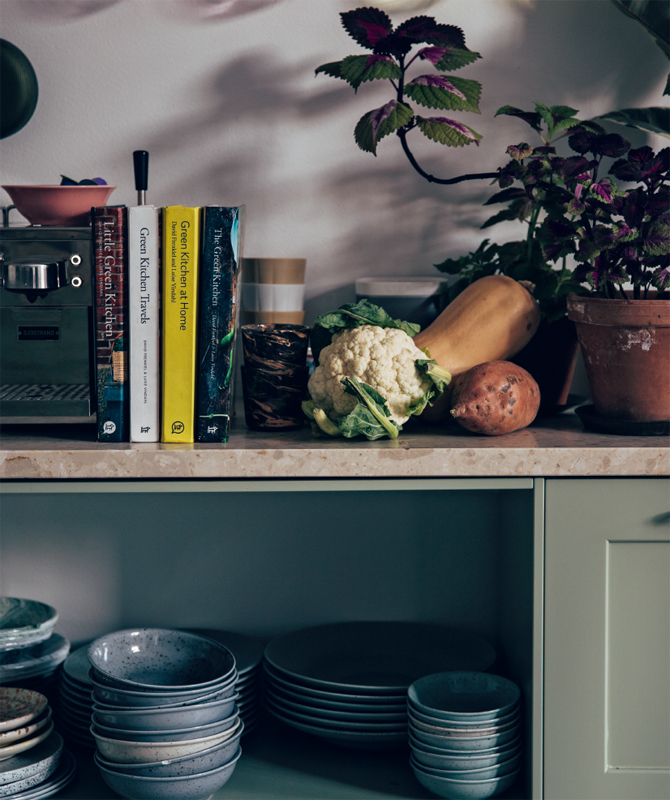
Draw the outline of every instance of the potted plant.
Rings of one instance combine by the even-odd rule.
[[[670,420],[670,196],[670,147],[656,154],[647,146],[634,149],[622,135],[596,132],[577,125],[567,140],[575,155],[564,158],[556,156],[553,147],[532,148],[524,143],[513,149],[513,161],[501,171],[500,186],[511,185],[518,178],[546,193],[551,202],[547,205],[547,215],[535,234],[547,262],[575,260],[574,280],[588,285],[590,291],[567,295],[568,317],[575,322],[597,417],[619,421],[650,422]],[[616,159],[605,176],[600,173],[607,157]],[[635,184],[633,188],[618,188],[616,181]]]

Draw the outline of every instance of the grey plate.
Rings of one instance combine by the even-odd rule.
[[[185,631],[210,638],[222,644],[230,650],[235,657],[238,674],[243,675],[257,667],[262,663],[265,643],[259,639],[234,632],[203,628],[186,628]]]
[[[88,674],[90,669],[90,665],[87,652],[88,648],[88,643],[71,652],[63,664],[63,670],[66,676],[73,681],[75,685],[82,687],[90,687],[90,680]]]
[[[355,719],[335,720],[324,718],[307,713],[297,712],[288,708],[268,697],[265,702],[269,709],[275,711],[284,718],[293,720],[325,729],[343,731],[362,732],[403,733],[407,738],[407,718],[386,723],[382,722],[360,722]]]
[[[324,690],[374,694],[404,694],[411,683],[424,675],[451,670],[466,670],[485,671],[495,661],[495,651],[491,645],[476,634],[451,629],[441,625],[415,622],[362,621],[329,624],[298,630],[271,641],[265,651],[265,659],[289,680]]]
[[[313,708],[326,709],[351,712],[351,711],[367,713],[399,713],[406,712],[407,704],[404,697],[396,698],[395,702],[383,703],[367,703],[367,697],[355,702],[348,702],[322,697],[317,697],[301,692],[299,687],[287,688],[288,684],[278,682],[268,674],[266,684],[267,689],[275,696]],[[338,695],[329,695],[335,697]]]
[[[406,692],[386,695],[382,694],[356,694],[325,690],[303,685],[291,679],[289,675],[283,674],[266,661],[265,666],[266,678],[279,687],[288,689],[303,696],[320,700],[336,701],[350,706],[362,703],[378,705],[382,707],[404,707],[406,703]]]
[[[58,762],[63,746],[63,740],[58,732],[54,731],[49,737],[32,749],[0,762],[0,786],[30,777],[47,768],[50,763]]]
[[[280,708],[300,714],[307,714],[316,719],[339,721],[345,723],[351,722],[381,724],[391,724],[400,723],[407,724],[408,717],[406,707],[402,707],[398,711],[384,712],[367,712],[356,707],[345,711],[319,707],[308,703],[296,702],[281,695],[268,687],[267,697],[276,703]]]
[[[54,773],[43,783],[12,796],[12,800],[42,800],[55,794],[71,782],[75,775],[76,769],[76,761],[74,757],[67,749],[63,749],[58,767]]]
[[[330,743],[352,748],[366,750],[378,750],[393,749],[406,746],[407,742],[407,732],[361,732],[349,730],[345,731],[339,731],[305,723],[287,718],[282,713],[269,708],[270,713],[286,724],[302,732],[316,736]]]

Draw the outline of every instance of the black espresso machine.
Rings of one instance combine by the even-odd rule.
[[[91,227],[12,226],[8,224],[8,214],[5,210],[0,239],[0,423],[86,423],[95,421],[94,362],[94,307]]]

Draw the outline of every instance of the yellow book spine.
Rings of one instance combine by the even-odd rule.
[[[163,230],[162,369],[162,442],[194,443],[197,316],[197,288],[200,234],[200,207],[169,206],[164,209]]]

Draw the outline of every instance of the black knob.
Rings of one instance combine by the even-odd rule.
[[[149,155],[148,151],[142,150],[133,151],[133,157],[135,181],[135,186],[137,191],[146,191],[148,188],[148,175]]]

